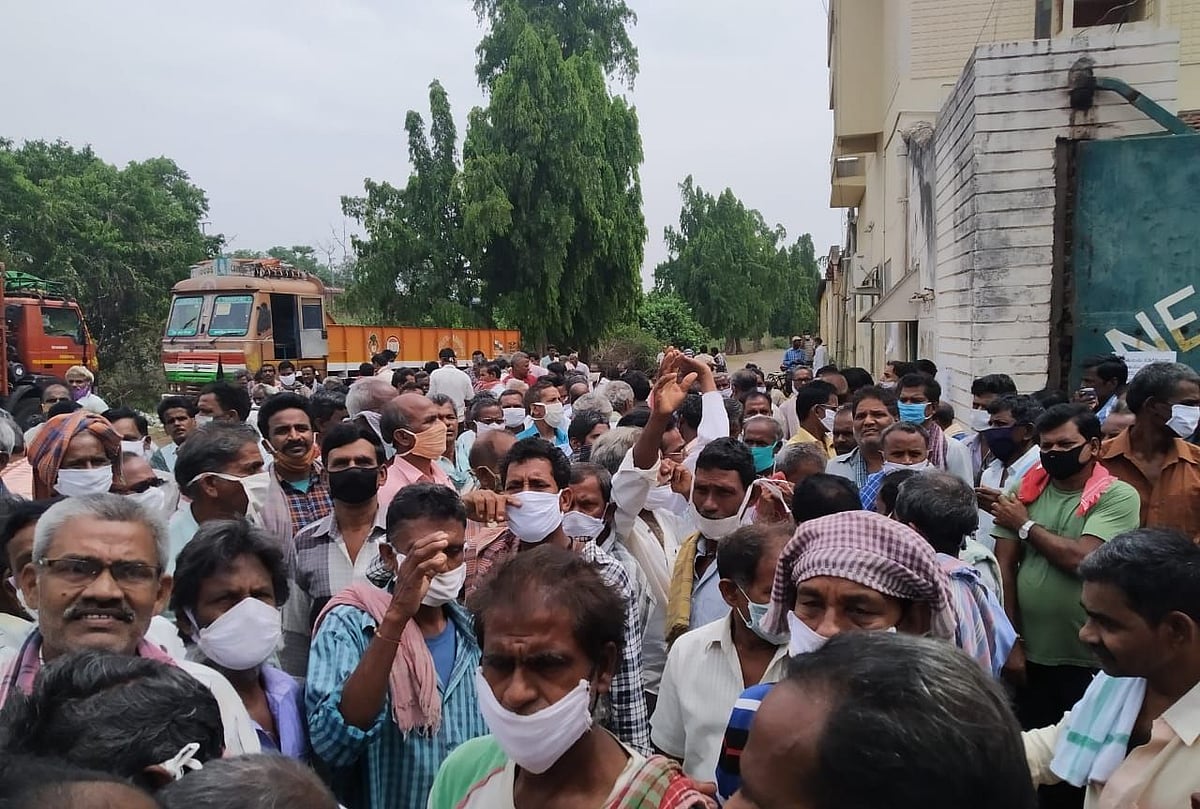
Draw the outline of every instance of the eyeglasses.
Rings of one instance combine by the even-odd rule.
[[[133,485],[126,488],[125,493],[135,493],[140,494],[145,492],[152,488],[156,488],[165,484],[165,481],[157,477],[153,477]]]
[[[107,570],[118,585],[134,587],[146,586],[157,582],[161,574],[161,567],[133,561],[118,561],[106,563],[94,558],[86,557],[63,557],[56,559],[45,558],[37,560],[35,564],[72,585],[80,586],[89,584],[99,577],[101,573]]]

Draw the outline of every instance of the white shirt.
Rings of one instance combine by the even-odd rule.
[[[178,508],[168,521],[168,532],[170,543],[170,549],[167,573],[173,573],[178,555],[199,529],[199,525],[192,512],[190,502],[181,501]]]
[[[813,358],[813,366],[814,370],[819,369],[828,364],[828,348],[823,344],[814,349]]]
[[[211,692],[219,707],[225,738],[225,747],[224,756],[229,757],[262,752],[261,745],[253,722],[244,704],[234,688],[223,675],[208,666],[180,659],[176,664],[207,688]]]
[[[473,385],[469,376],[464,372],[453,365],[447,364],[433,371],[430,375],[430,382],[429,395],[443,394],[451,398],[454,402],[459,421],[463,420],[465,411],[465,402],[472,400],[475,394]]]
[[[663,675],[657,706],[651,720],[651,738],[654,745],[672,757],[682,759],[686,774],[699,781],[713,781],[726,727],[732,710],[743,690],[757,683],[745,683],[737,650],[733,643],[731,621],[741,620],[735,613],[680,636],[671,648]],[[762,678],[761,683],[776,683],[786,674],[787,646],[779,646]]]
[[[1040,459],[1040,447],[1035,444],[1006,470],[1000,459],[994,459],[981,473],[980,486],[998,490],[1005,491]],[[975,536],[976,540],[990,551],[994,551],[995,541],[992,532],[994,525],[994,518],[988,511],[978,509],[979,526]]]

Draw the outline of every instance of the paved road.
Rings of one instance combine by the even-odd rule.
[[[754,363],[765,372],[778,371],[779,366],[782,361],[784,353],[784,349],[774,349],[760,352],[737,355],[727,355],[728,368],[731,372],[745,367],[747,363]]]

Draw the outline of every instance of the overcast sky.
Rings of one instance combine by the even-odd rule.
[[[101,158],[119,164],[160,154],[174,158],[209,195],[211,232],[223,232],[233,248],[264,249],[277,244],[328,244],[345,226],[338,197],[361,192],[363,177],[403,184],[409,173],[402,125],[407,109],[418,109],[428,118],[427,86],[436,77],[447,87],[462,137],[469,108],[484,102],[472,72],[480,31],[468,0],[216,0],[188,4],[155,0],[59,0],[7,4],[0,95],[4,111],[0,137],[62,139],[78,145],[90,143]],[[633,92],[646,153],[642,174],[648,235],[645,275],[664,257],[663,228],[679,220],[678,184],[690,173],[710,192],[728,188],[794,237],[811,231],[819,255],[839,240],[841,212],[828,209],[831,120],[828,103],[824,9],[820,0],[628,0],[640,18],[632,36],[640,52],[641,70]]]

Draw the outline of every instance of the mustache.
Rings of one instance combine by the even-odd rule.
[[[68,607],[63,616],[65,621],[71,621],[81,618],[85,615],[93,614],[107,616],[131,624],[135,617],[133,611],[125,605],[109,606],[100,606],[93,602],[79,602]]]

